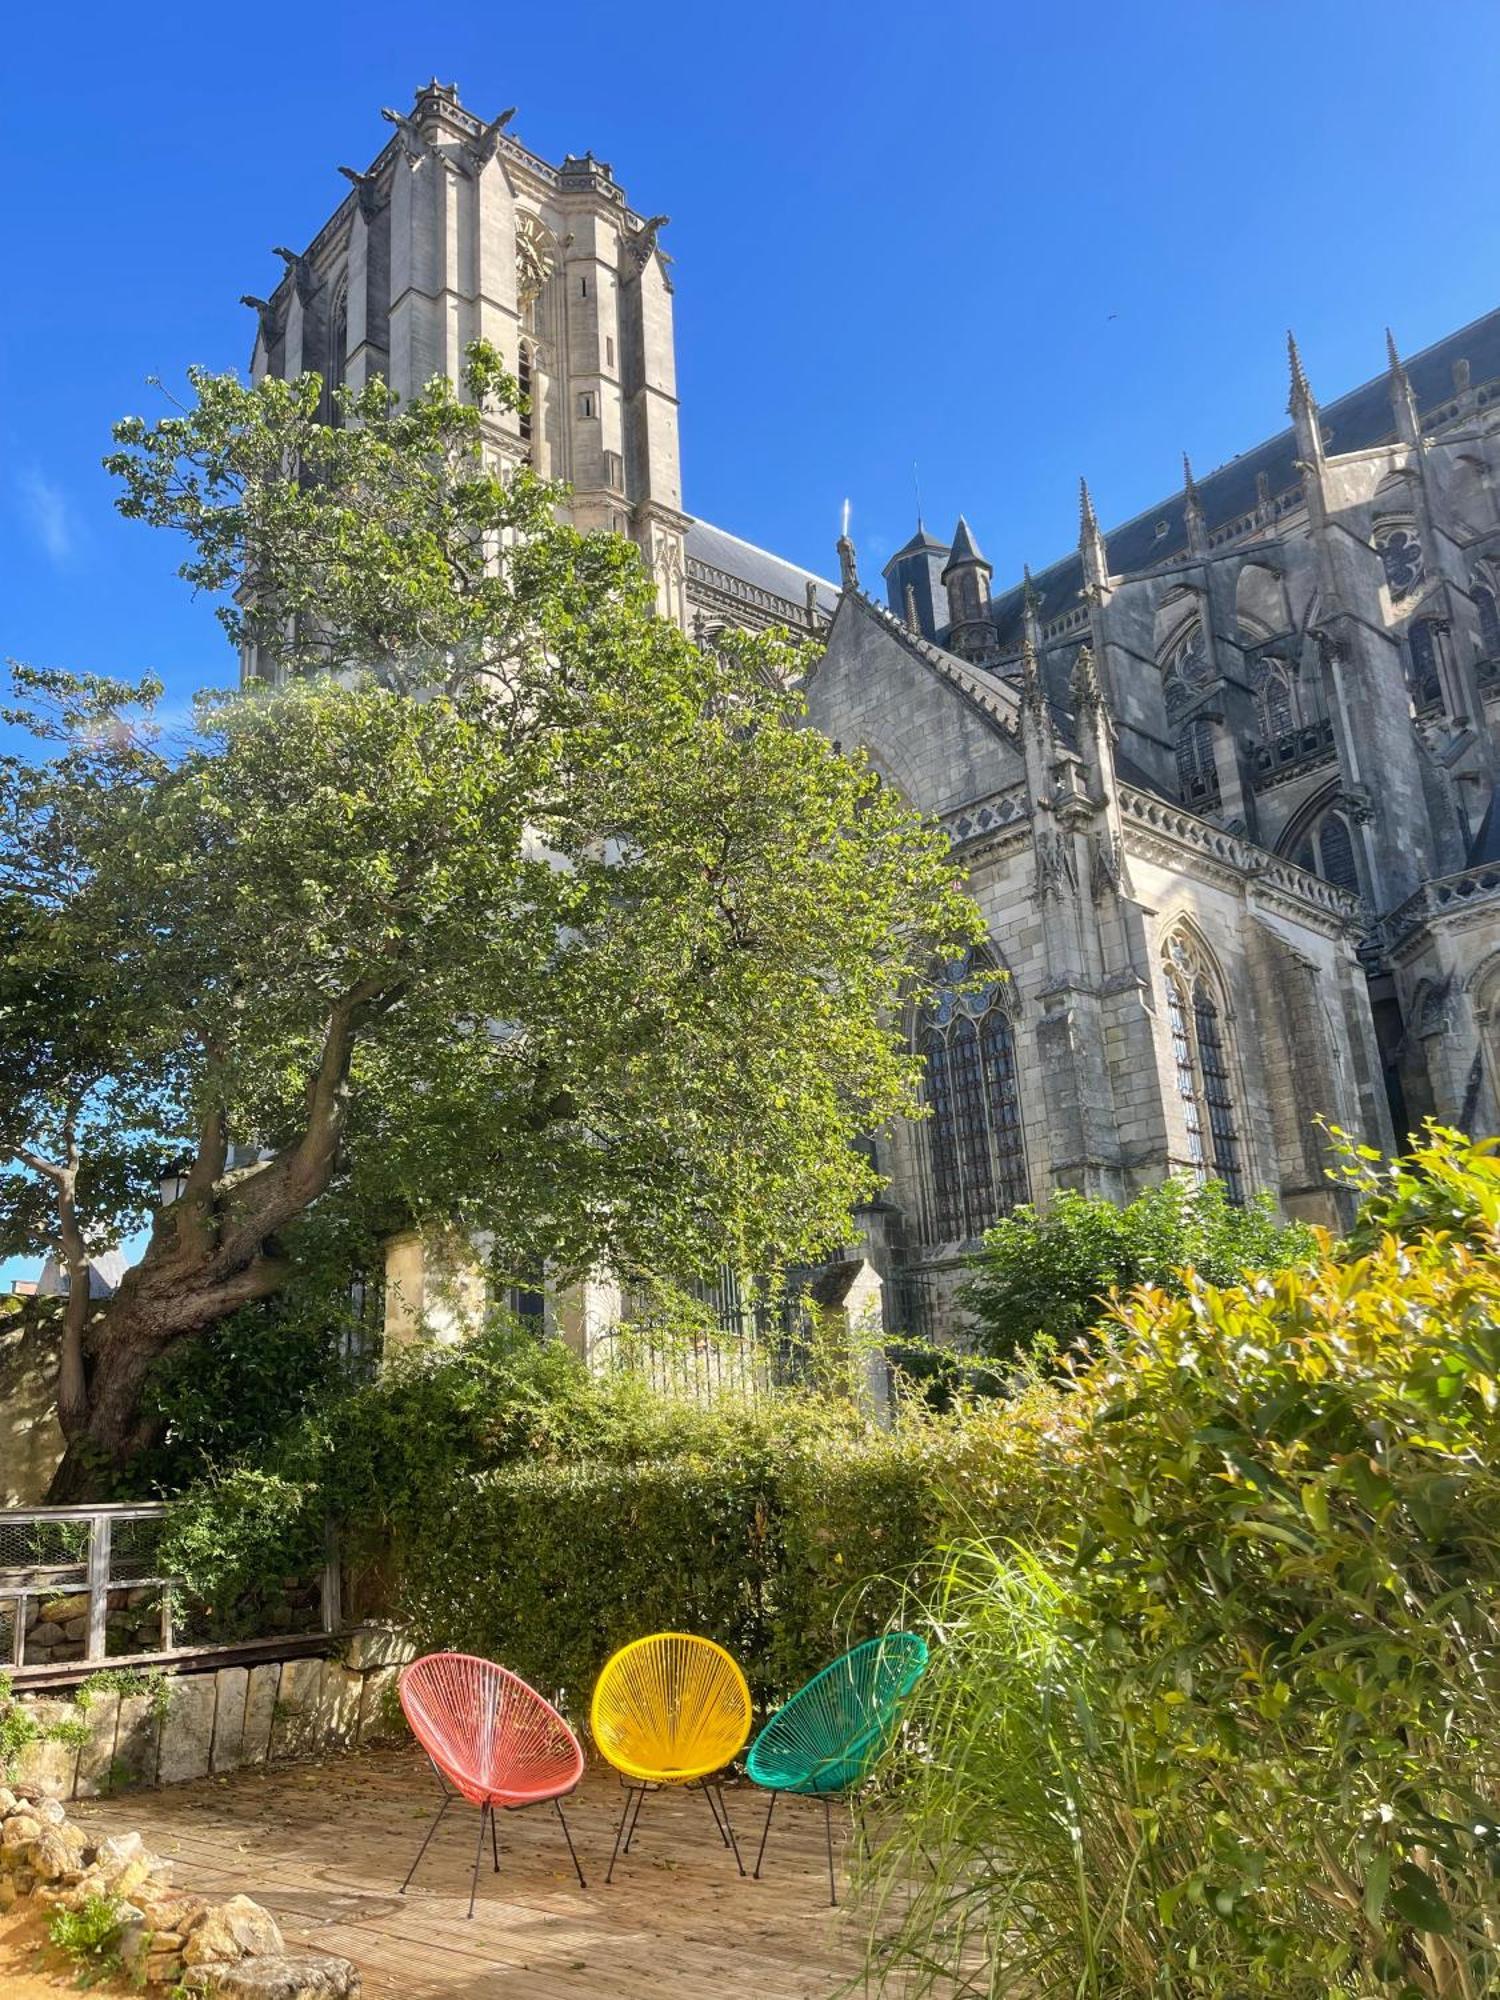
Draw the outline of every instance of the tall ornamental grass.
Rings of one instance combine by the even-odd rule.
[[[990,1536],[953,1549],[927,1607],[941,1639],[892,1780],[887,1839],[874,1864],[874,1969],[889,1990],[1025,1996],[1032,2000],[1468,2000],[1500,1992],[1500,1178],[1493,1147],[1435,1133],[1411,1162],[1389,1172],[1364,1163],[1366,1211],[1351,1245],[1242,1288],[1137,1293],[1118,1310],[1107,1347],[1019,1411],[1002,1477],[1030,1495],[1032,1530],[1014,1540]]]

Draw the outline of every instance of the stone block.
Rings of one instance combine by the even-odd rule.
[[[88,1739],[79,1749],[74,1797],[92,1797],[104,1793],[108,1788],[111,1769],[114,1763],[120,1704],[119,1694],[104,1694],[92,1698],[86,1711],[78,1711],[89,1732]]]
[[[306,1951],[277,1957],[246,1959],[230,1965],[191,1967],[184,1973],[183,1989],[192,1995],[217,1996],[217,2000],[356,2000],[360,1992],[360,1975],[351,1962],[345,1959]]]
[[[392,1625],[368,1624],[360,1627],[347,1637],[343,1651],[345,1664],[354,1671],[364,1673],[378,1667],[404,1664],[416,1657],[417,1647],[404,1629]]]
[[[183,1954],[185,1964],[194,1965],[234,1962],[242,1958],[281,1956],[285,1943],[277,1923],[266,1909],[240,1893],[220,1904],[211,1905],[190,1928]]]
[[[248,1668],[223,1668],[215,1675],[216,1697],[210,1768],[215,1774],[235,1770],[241,1762],[245,1729],[248,1688],[250,1676]]]
[[[44,1735],[26,1745],[17,1758],[13,1778],[19,1789],[50,1798],[60,1799],[72,1797],[79,1753],[77,1745],[51,1740]],[[35,1698],[23,1701],[24,1710],[42,1731],[58,1724],[77,1724],[79,1717],[75,1705],[70,1701]]]
[[[376,1668],[363,1676],[356,1740],[361,1744],[390,1738],[403,1734],[405,1725],[396,1702],[396,1690],[400,1669],[393,1665]]]
[[[110,1784],[112,1792],[133,1784],[155,1785],[157,1779],[160,1739],[160,1728],[151,1696],[121,1696]]]
[[[270,1662],[252,1667],[248,1677],[240,1758],[241,1765],[260,1765],[268,1761],[281,1669],[280,1663]]]
[[[324,1661],[318,1656],[284,1661],[279,1685],[271,1741],[271,1762],[315,1756],[322,1747],[323,1729]]]
[[[323,1662],[324,1669],[322,1693],[323,1745],[330,1749],[348,1748],[357,1738],[362,1688],[364,1676],[350,1670],[336,1660],[327,1660]]]
[[[173,1680],[171,1705],[162,1727],[157,1780],[162,1785],[200,1778],[208,1772],[213,1732],[216,1676],[202,1673]]]

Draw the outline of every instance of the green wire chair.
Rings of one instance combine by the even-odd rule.
[[[751,1747],[745,1767],[751,1780],[772,1794],[753,1875],[759,1879],[772,1817],[780,1794],[822,1797],[824,1807],[831,1903],[836,1903],[831,1812],[831,1797],[847,1794],[862,1782],[894,1732],[901,1705],[919,1680],[928,1662],[928,1648],[922,1637],[902,1631],[862,1643],[833,1662],[791,1697],[763,1727]]]

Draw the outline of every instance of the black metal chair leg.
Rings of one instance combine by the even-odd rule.
[[[778,1795],[775,1791],[772,1791],[753,1874],[755,1879],[760,1880],[761,1868],[769,1832],[771,1821]]]
[[[624,1806],[616,1833],[614,1846],[606,1877],[606,1885],[612,1882],[613,1869],[619,1854],[622,1836],[636,1796],[633,1788],[627,1787]]]
[[[405,1879],[397,1893],[404,1895],[428,1846],[455,1794],[445,1792],[439,1811],[429,1828]]]
[[[719,1811],[722,1816],[724,1829],[728,1836],[728,1840],[735,1859],[739,1875],[743,1878],[746,1872],[743,1865],[730,1821],[721,1785],[717,1787]]]
[[[715,1802],[713,1788],[706,1779],[700,1786],[709,1805],[721,1843],[727,1847],[731,1844],[720,1816],[719,1809]]]
[[[572,1842],[560,1799],[553,1799],[564,1834],[581,1889],[587,1889],[587,1884]]]
[[[493,1807],[489,1808],[490,1828],[492,1839],[492,1850],[494,1871],[497,1875],[500,1871],[496,1825],[497,1816]]]
[[[640,1821],[648,1788],[643,1785],[635,1794],[633,1815],[626,1833],[623,1851],[628,1856]]]
[[[837,1903],[831,1816],[831,1802],[829,1796],[825,1794],[823,1798],[830,1888],[830,1905],[836,1907]]]
[[[467,1918],[473,1919],[480,1860],[482,1856],[483,1836],[485,1829],[485,1821],[491,1810],[487,1807],[482,1807],[473,1873],[471,1884],[471,1894]]]

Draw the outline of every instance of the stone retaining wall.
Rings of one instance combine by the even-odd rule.
[[[370,1627],[344,1638],[335,1657],[304,1657],[166,1676],[166,1701],[148,1694],[93,1693],[85,1710],[68,1697],[21,1697],[24,1706],[44,1731],[68,1724],[66,1741],[44,1736],[22,1750],[11,1783],[36,1795],[60,1799],[97,1796],[138,1786],[177,1783],[257,1765],[308,1759],[398,1733],[404,1728],[396,1702],[396,1675],[412,1648],[393,1631]],[[74,1742],[80,1724],[87,1739]]]

